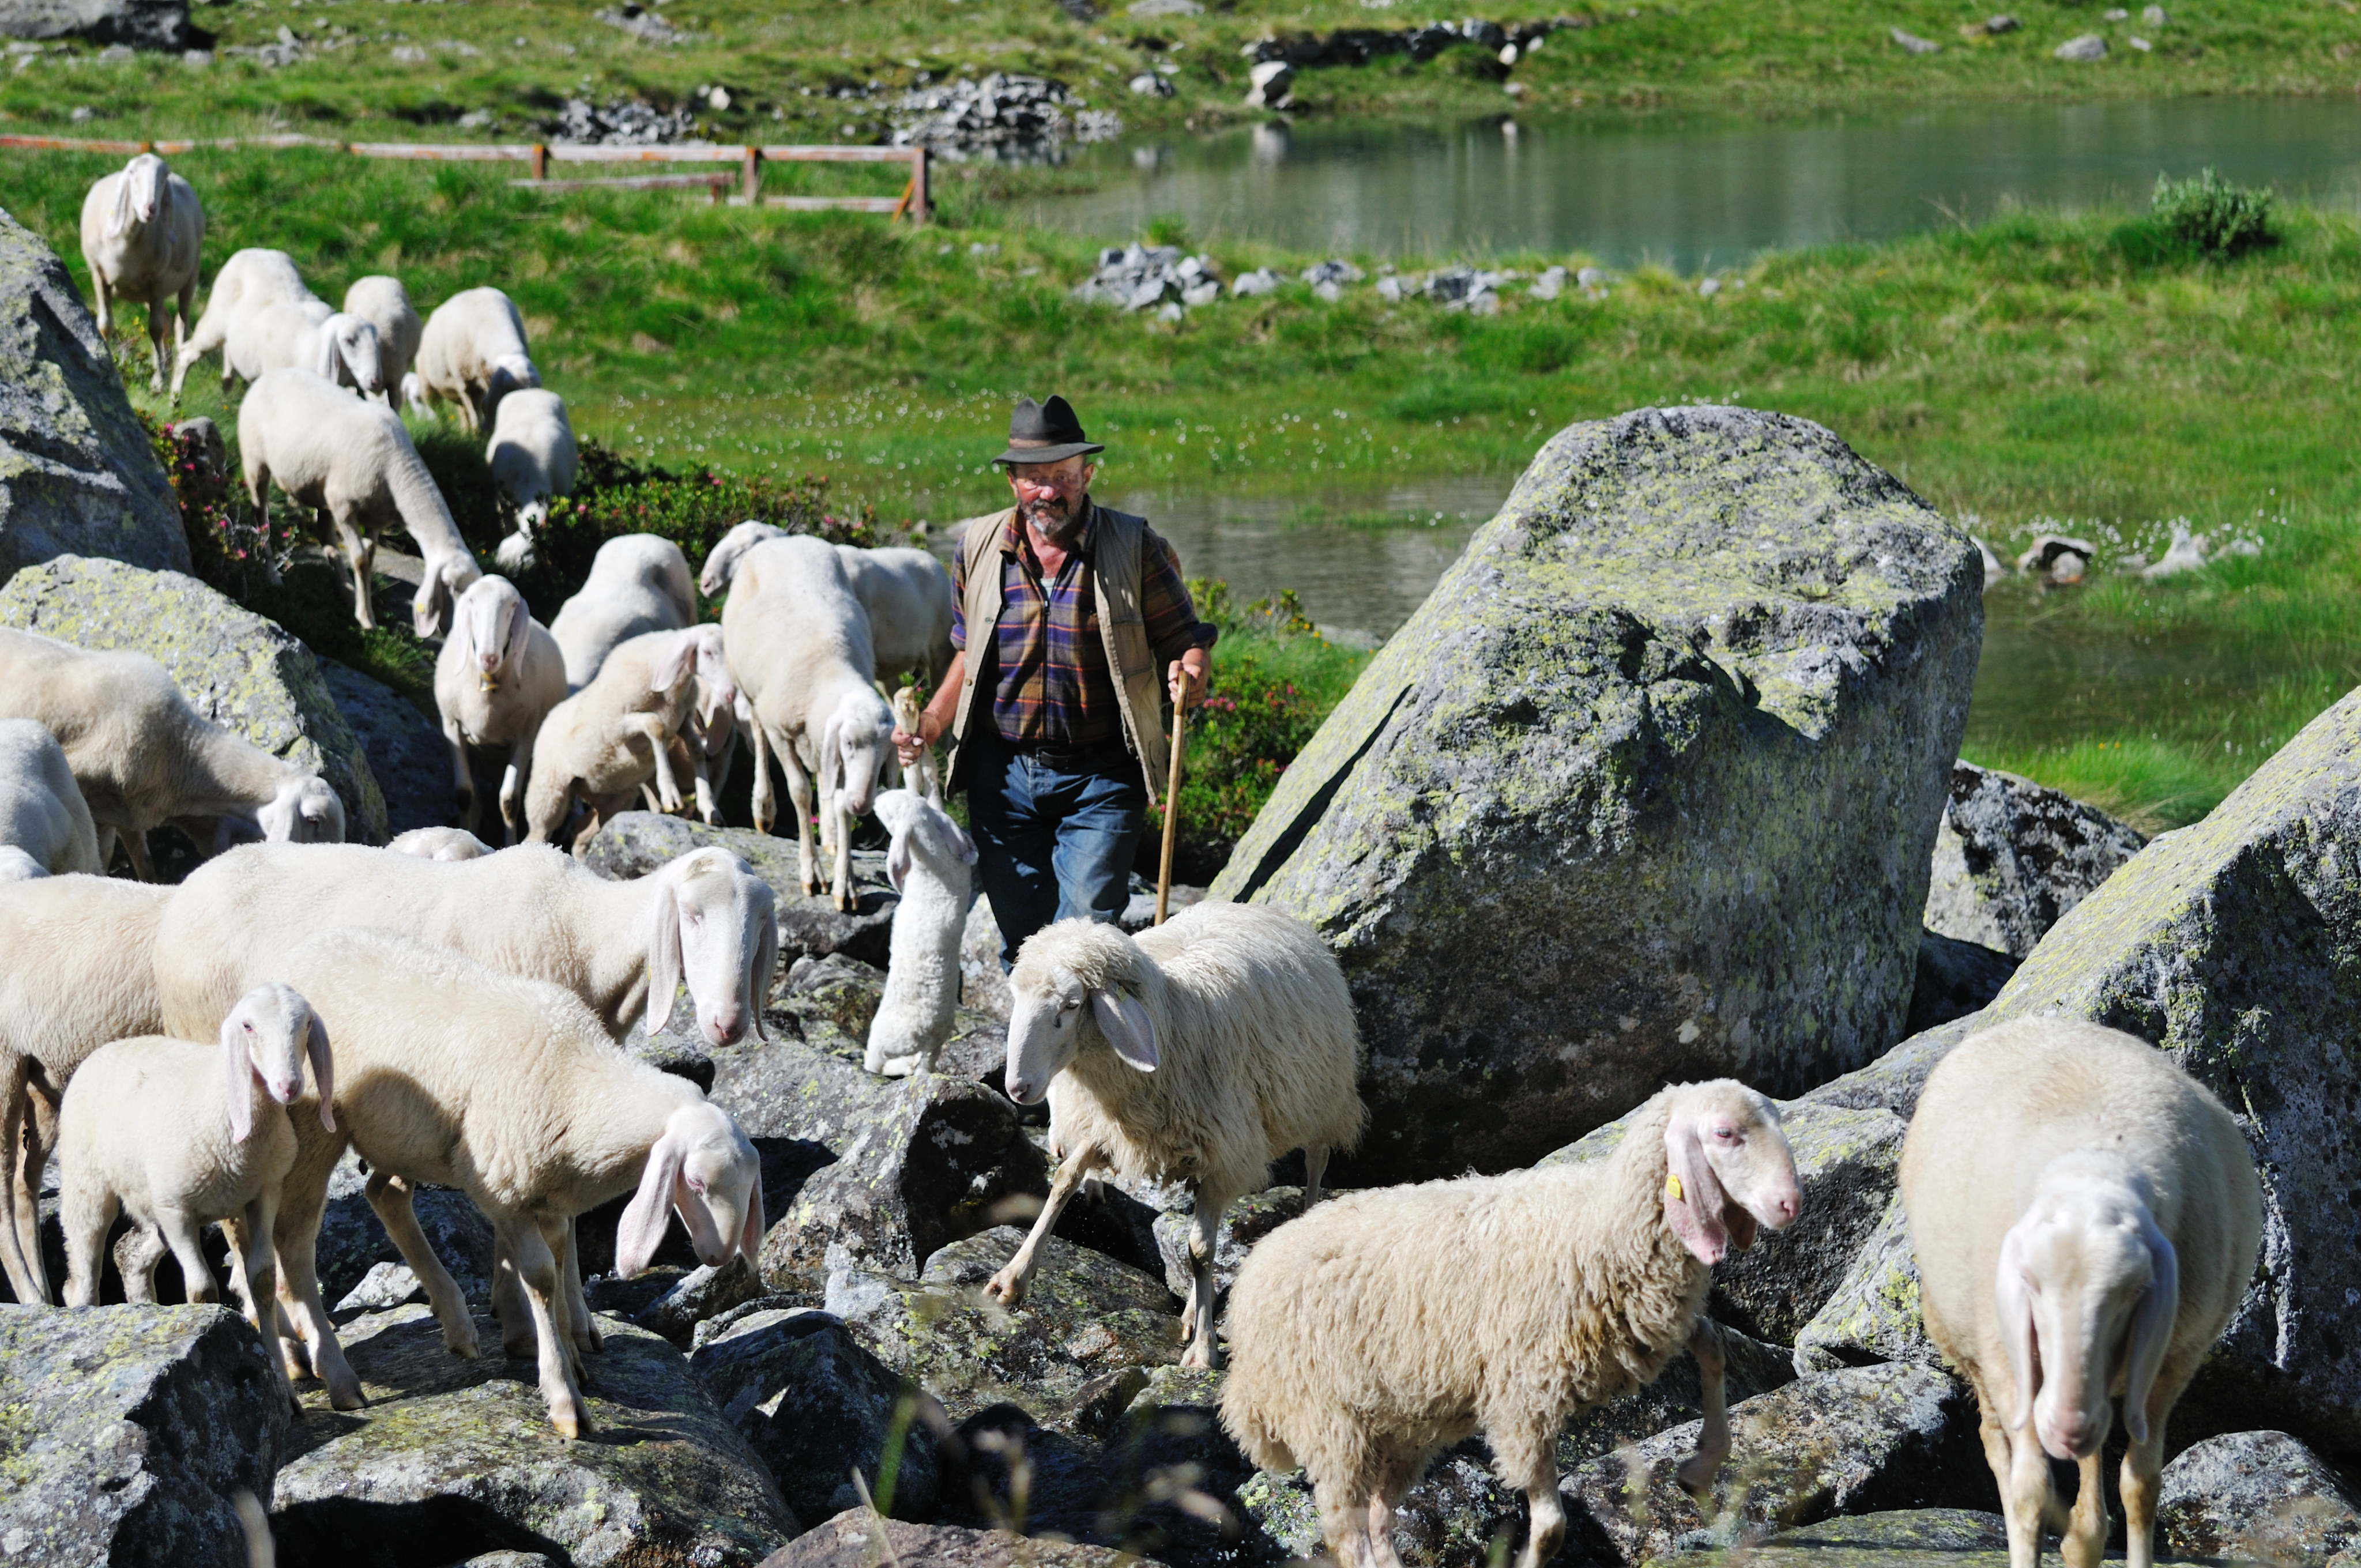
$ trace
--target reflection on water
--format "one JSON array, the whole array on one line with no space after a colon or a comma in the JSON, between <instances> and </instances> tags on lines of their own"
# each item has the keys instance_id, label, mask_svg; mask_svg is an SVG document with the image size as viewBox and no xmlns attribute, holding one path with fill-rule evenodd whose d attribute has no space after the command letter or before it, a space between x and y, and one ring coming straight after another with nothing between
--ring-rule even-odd
<instances>
[{"instance_id":1,"label":"reflection on water","mask_svg":"<svg viewBox=\"0 0 2361 1568\"><path fill-rule=\"evenodd\" d=\"M2071 208L2143 204L2159 171L2180 177L2211 164L2231 179L2341 210L2361 209L2361 105L2347 98L2224 98L2159 102L1972 106L1811 123L1607 124L1541 117L1445 126L1377 122L1271 123L1210 137L1137 140L1084 149L1073 162L1098 178L1098 189L1030 203L1030 219L1111 242L1139 237L1151 215L1180 214L1199 242L1251 237L1300 250L1405 255L1586 251L1612 266L1658 259L1686 270L1737 261L1763 248L1884 236L1991 216L2004 202Z\"/></svg>"}]
</instances>

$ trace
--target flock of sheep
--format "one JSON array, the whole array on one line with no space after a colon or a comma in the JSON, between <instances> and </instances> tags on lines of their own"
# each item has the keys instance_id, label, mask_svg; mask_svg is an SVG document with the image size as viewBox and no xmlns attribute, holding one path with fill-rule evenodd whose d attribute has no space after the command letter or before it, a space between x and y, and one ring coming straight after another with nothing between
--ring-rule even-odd
<instances>
[{"instance_id":1,"label":"flock of sheep","mask_svg":"<svg viewBox=\"0 0 2361 1568\"><path fill-rule=\"evenodd\" d=\"M661 1027L684 983L701 1035L719 1047L758 1034L778 947L773 892L733 855L701 849L635 882L605 882L546 841L492 850L463 828L424 830L384 850L343 844L343 808L325 785L200 719L150 662L0 633L0 1076L6 1092L0 1258L19 1300L48 1298L36 1203L47 1150L59 1156L70 1305L94 1300L104 1241L119 1210L135 1222L115 1254L128 1294L153 1299L152 1267L171 1250L194 1300L216 1294L199 1232L221 1222L248 1317L343 1409L362 1399L321 1299L312 1254L332 1169L349 1147L369 1162L368 1199L422 1282L453 1353L480 1354L469 1310L411 1213L415 1183L461 1188L492 1222L500 1256L493 1304L508 1353L533 1359L554 1427L577 1436L598 1324L581 1297L576 1217L627 1191L616 1268L643 1268L675 1213L705 1263L758 1257L766 1222L756 1152L729 1114L618 1044L633 1022ZM1057 1177L1032 1233L987 1291L1017 1308L1060 1209L1085 1179L1110 1174L1194 1188L1185 1363L1215 1361L1213 1248L1224 1212L1291 1148L1306 1153L1307 1212L1253 1248L1228 1301L1223 1421L1259 1466L1308 1471L1328 1548L1340 1563L1394 1564L1390 1515L1436 1452L1478 1431L1532 1510L1520 1568L1539 1568L1563 1539L1554 1441L1572 1411L1637 1389L1686 1348L1701 1370L1707 1419L1681 1484L1706 1489L1730 1449L1719 1340L1705 1312L1712 1264L1796 1218L1802 1197L1776 1106L1734 1080L1668 1087L1633 1113L1615 1151L1590 1164L1319 1197L1326 1161L1361 1136L1360 1041L1338 959L1301 922L1259 907L1207 902L1138 937L1078 920L1051 925L1025 944L1011 977L1006 1092L1049 1107ZM1901 1176L1931 1337L1974 1386L2016 1568L2032 1568L2045 1527L2065 1534L2069 1561L2096 1562L2105 1531L2098 1465L2120 1399L2129 1562L2148 1563L2167 1416L2246 1288L2260 1241L2260 1192L2239 1131L2215 1099L2146 1043L2092 1025L2035 1018L1970 1037L1935 1069L1909 1129ZM851 818L873 806L894 833L889 872L904 891L869 1068L928 1072L950 1026L975 849L934 797L897 788L882 677L942 671L950 587L923 552L858 552L745 524L704 564L703 589L730 592L720 628L699 624L678 549L643 535L609 543L582 592L544 629L502 577L457 578L435 688L464 787L469 746L511 747L500 805L508 837L551 840L577 805L593 823L645 790L679 810L686 775L706 815L737 728L753 743L763 827L775 752L797 806L804 892L815 893L810 782L841 904ZM262 368L239 422L250 472L285 424L368 406L311 369ZM171 821L215 852L177 889L101 875L119 837L145 876L144 832ZM475 418L506 406L498 355L467 370ZM2081 1489L2070 1516L2053 1499L2049 1458L2079 1462ZM96 210L146 212L137 191Z\"/></svg>"}]
</instances>

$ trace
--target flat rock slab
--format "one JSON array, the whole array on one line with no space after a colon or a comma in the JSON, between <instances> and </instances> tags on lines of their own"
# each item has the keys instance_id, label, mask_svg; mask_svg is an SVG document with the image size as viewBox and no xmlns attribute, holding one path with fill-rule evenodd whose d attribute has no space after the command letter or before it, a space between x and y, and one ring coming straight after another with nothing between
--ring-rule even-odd
<instances>
[{"instance_id":1,"label":"flat rock slab","mask_svg":"<svg viewBox=\"0 0 2361 1568\"><path fill-rule=\"evenodd\" d=\"M887 963L892 917L899 900L886 882L883 852L854 850L852 874L857 909L840 913L828 896L806 897L801 889L796 840L742 828L708 827L690 819L646 812L626 812L605 822L585 850L584 862L599 874L619 880L635 879L698 847L719 846L737 854L773 889L776 897L782 970L802 956L823 957L836 952L882 969Z\"/></svg>"},{"instance_id":2,"label":"flat rock slab","mask_svg":"<svg viewBox=\"0 0 2361 1568\"><path fill-rule=\"evenodd\" d=\"M333 661L321 660L319 668L340 713L362 747L385 804L389 837L416 828L456 824L459 816L449 749L435 721L406 697L368 676ZM495 848L499 842L497 823L489 823Z\"/></svg>"},{"instance_id":3,"label":"flat rock slab","mask_svg":"<svg viewBox=\"0 0 2361 1568\"><path fill-rule=\"evenodd\" d=\"M880 1520L869 1510L856 1508L831 1518L763 1562L760 1568L869 1568L886 1561L943 1568L1124 1568L1140 1560L1109 1548L1023 1537L1005 1532ZM877 1547L882 1533L886 1550Z\"/></svg>"},{"instance_id":4,"label":"flat rock slab","mask_svg":"<svg viewBox=\"0 0 2361 1568\"><path fill-rule=\"evenodd\" d=\"M1959 761L1952 770L1948 804L1936 840L1924 922L1932 932L2023 959L2054 924L2135 855L2147 841L2142 834L2094 807L2021 777Z\"/></svg>"},{"instance_id":5,"label":"flat rock slab","mask_svg":"<svg viewBox=\"0 0 2361 1568\"><path fill-rule=\"evenodd\" d=\"M471 1362L451 1356L427 1308L415 1304L361 1318L339 1332L369 1404L358 1412L333 1412L317 1385L310 1387L279 1478L274 1519L282 1562L376 1568L437 1568L492 1551L537 1552L580 1568L751 1568L800 1530L771 1477L695 1378L680 1354L654 1334L608 1317L604 1352L588 1357L587 1432L569 1443L551 1430L531 1364L503 1358L497 1324L482 1316L476 1323L489 1355Z\"/></svg>"},{"instance_id":6,"label":"flat rock slab","mask_svg":"<svg viewBox=\"0 0 2361 1568\"><path fill-rule=\"evenodd\" d=\"M1363 1083L1374 1123L1340 1181L1400 1180L1526 1164L1675 1080L1739 1073L1770 1093L1793 1094L1859 1064L1900 1035L1909 1003L1927 874L1981 648L1979 551L1901 483L1809 422L1741 408L1652 409L1563 430L1290 767L1209 895L1262 902L1307 920L1339 951L1370 1055Z\"/></svg>"},{"instance_id":7,"label":"flat rock slab","mask_svg":"<svg viewBox=\"0 0 2361 1568\"><path fill-rule=\"evenodd\" d=\"M0 1317L0 1559L13 1563L109 1564L113 1568L247 1568L247 1544L231 1497L242 1488L267 1501L289 1420L286 1407L259 1336L237 1314L219 1307L114 1306L74 1310L8 1309Z\"/></svg>"},{"instance_id":8,"label":"flat rock slab","mask_svg":"<svg viewBox=\"0 0 2361 1568\"><path fill-rule=\"evenodd\" d=\"M1925 1508L1834 1518L1736 1548L1709 1550L1653 1560L1650 1568L1737 1568L1740 1563L1771 1565L1774 1568L2005 1568L2008 1559L2004 1521L1998 1514L1959 1508ZM2175 1559L2159 1556L2159 1568L2176 1568ZM2046 1553L2054 1558L2056 1541L2046 1541ZM2106 1562L2122 1561L2121 1551L2107 1553Z\"/></svg>"}]
</instances>

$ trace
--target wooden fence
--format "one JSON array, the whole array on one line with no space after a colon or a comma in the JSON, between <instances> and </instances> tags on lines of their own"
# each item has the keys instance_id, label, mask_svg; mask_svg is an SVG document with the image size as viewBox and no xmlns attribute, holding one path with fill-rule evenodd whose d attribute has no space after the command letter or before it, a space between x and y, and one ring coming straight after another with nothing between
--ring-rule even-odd
<instances>
[{"instance_id":1,"label":"wooden fence","mask_svg":"<svg viewBox=\"0 0 2361 1568\"><path fill-rule=\"evenodd\" d=\"M557 191L593 189L709 189L716 201L722 200L734 177L725 173L670 174L553 181L549 176L550 164L621 164L720 163L738 165L736 202L801 210L843 210L881 213L923 224L929 214L928 156L925 148L693 144L649 146L598 144L428 144L345 142L298 135L215 139L131 141L0 135L0 148L134 155L147 151L170 157L199 149L318 148L369 158L444 161L500 161L527 163L531 178L510 181L514 186ZM908 163L910 177L899 197L762 195L761 167L765 163Z\"/></svg>"}]
</instances>

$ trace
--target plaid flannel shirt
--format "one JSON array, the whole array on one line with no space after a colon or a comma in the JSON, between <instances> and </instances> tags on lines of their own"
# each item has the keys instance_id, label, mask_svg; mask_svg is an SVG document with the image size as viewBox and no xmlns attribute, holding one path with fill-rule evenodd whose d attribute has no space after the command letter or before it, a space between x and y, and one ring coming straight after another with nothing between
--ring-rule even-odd
<instances>
[{"instance_id":1,"label":"plaid flannel shirt","mask_svg":"<svg viewBox=\"0 0 2361 1568\"><path fill-rule=\"evenodd\" d=\"M1016 515L1005 523L1000 541L1003 607L991 649L969 654L978 681L993 686L994 729L1009 742L1083 749L1122 743L1122 714L1112 679L1088 565L1100 510L1091 502L1091 513L1057 576L1045 583ZM1143 542L1141 602L1148 642L1160 670L1191 646L1211 646L1218 629L1197 619L1170 543L1147 529ZM954 558L954 620L950 636L953 647L967 651L965 554Z\"/></svg>"}]
</instances>

